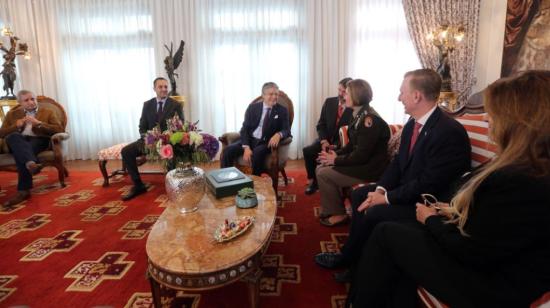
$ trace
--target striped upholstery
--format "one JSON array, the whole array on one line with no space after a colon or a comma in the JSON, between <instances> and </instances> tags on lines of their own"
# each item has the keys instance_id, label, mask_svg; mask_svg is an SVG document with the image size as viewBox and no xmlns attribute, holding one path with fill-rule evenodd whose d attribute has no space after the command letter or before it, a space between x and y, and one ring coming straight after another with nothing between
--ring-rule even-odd
<instances>
[{"instance_id":1,"label":"striped upholstery","mask_svg":"<svg viewBox=\"0 0 550 308\"><path fill-rule=\"evenodd\" d=\"M465 128L469 136L472 148L472 167L475 167L493 157L496 151L496 146L489 140L488 133L488 123L483 120L485 114L466 114L457 118L456 118Z\"/></svg>"}]
</instances>

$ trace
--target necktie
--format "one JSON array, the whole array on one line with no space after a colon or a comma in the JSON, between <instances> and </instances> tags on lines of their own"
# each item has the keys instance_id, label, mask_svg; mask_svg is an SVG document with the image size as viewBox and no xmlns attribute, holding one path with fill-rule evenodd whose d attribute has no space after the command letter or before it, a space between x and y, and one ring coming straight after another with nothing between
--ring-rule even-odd
<instances>
[{"instance_id":1,"label":"necktie","mask_svg":"<svg viewBox=\"0 0 550 308\"><path fill-rule=\"evenodd\" d=\"M262 124L262 138L265 137L266 132L269 125L269 120L271 108L267 108L267 111Z\"/></svg>"},{"instance_id":2,"label":"necktie","mask_svg":"<svg viewBox=\"0 0 550 308\"><path fill-rule=\"evenodd\" d=\"M157 118L157 122L161 123L160 122L161 116L162 116L163 108L163 101L159 101L158 103Z\"/></svg>"},{"instance_id":3,"label":"necktie","mask_svg":"<svg viewBox=\"0 0 550 308\"><path fill-rule=\"evenodd\" d=\"M338 124L343 114L345 107L344 105L340 104L338 107L338 109L336 121L336 126L338 126Z\"/></svg>"},{"instance_id":4,"label":"necktie","mask_svg":"<svg viewBox=\"0 0 550 308\"><path fill-rule=\"evenodd\" d=\"M412 153L414 146L418 138L420 130L422 126L423 125L415 121L415 127L414 125L413 133L411 137L411 140L409 148L409 155Z\"/></svg>"}]
</instances>

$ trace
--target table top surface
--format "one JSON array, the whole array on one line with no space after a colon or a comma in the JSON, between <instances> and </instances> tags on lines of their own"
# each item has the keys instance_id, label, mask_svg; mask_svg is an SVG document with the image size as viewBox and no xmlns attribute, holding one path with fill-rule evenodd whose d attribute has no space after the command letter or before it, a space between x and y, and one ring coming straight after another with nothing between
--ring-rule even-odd
<instances>
[{"instance_id":1,"label":"table top surface","mask_svg":"<svg viewBox=\"0 0 550 308\"><path fill-rule=\"evenodd\" d=\"M259 203L257 207L249 209L240 209L235 206L235 196L216 199L208 190L198 205L198 210L188 214L180 214L176 208L168 203L166 208L153 227L147 239L146 250L149 261L157 267L173 273L185 275L195 275L206 274L228 268L253 256L269 243L271 232L274 224L277 207L275 194L269 178L251 176L254 181L254 188L258 196ZM245 233L228 242L218 243L214 238L215 231L227 218L230 222L238 217L247 215L255 217L255 222Z\"/></svg>"}]
</instances>

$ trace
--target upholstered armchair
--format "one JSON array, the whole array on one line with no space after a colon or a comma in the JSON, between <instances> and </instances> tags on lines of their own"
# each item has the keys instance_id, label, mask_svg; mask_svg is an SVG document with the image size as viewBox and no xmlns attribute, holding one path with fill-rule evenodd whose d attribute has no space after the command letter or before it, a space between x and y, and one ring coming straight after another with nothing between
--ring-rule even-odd
<instances>
[{"instance_id":1,"label":"upholstered armchair","mask_svg":"<svg viewBox=\"0 0 550 308\"><path fill-rule=\"evenodd\" d=\"M57 169L60 186L65 187L66 185L64 181L66 176L68 176L68 172L64 165L64 161L63 157L65 150L64 141L69 138L69 134L65 132L54 134L51 138L50 147L45 151L43 151L38 154L38 158L41 164L45 166L52 166ZM61 119L62 125L65 131L67 123L67 116L62 106L54 100L48 97L42 96L38 96L37 99L39 107L40 108L50 109L55 112L59 119ZM0 171L16 171L16 166L15 161L6 144L2 138L0 138ZM21 108L18 104L12 108ZM2 122L4 119L2 116Z\"/></svg>"},{"instance_id":2,"label":"upholstered armchair","mask_svg":"<svg viewBox=\"0 0 550 308\"><path fill-rule=\"evenodd\" d=\"M265 169L271 178L273 187L276 194L278 197L278 176L280 172L284 179L286 185L288 185L288 179L284 168L288 159L289 146L292 141L292 137L287 137L279 142L279 145L275 148L271 148L271 154L268 155L265 162ZM283 91L279 91L278 103L288 109L289 117L289 126L291 129L294 115L293 103ZM239 140L240 136L239 132L228 132L219 137L219 140L222 144L222 149L221 154L223 157L223 152L227 146ZM241 156L236 163L236 167L245 173L249 174L253 171L249 164L245 163ZM253 103L260 101L263 97L259 96L250 103Z\"/></svg>"}]
</instances>

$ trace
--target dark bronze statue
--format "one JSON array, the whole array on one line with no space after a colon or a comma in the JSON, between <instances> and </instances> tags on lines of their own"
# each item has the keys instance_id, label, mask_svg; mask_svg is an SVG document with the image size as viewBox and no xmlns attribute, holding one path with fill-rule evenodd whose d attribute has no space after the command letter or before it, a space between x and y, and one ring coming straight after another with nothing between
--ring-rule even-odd
<instances>
[{"instance_id":1,"label":"dark bronze statue","mask_svg":"<svg viewBox=\"0 0 550 308\"><path fill-rule=\"evenodd\" d=\"M439 53L439 64L437 68L437 72L438 72L442 79L442 86L441 91L444 92L451 92L452 90L451 82L452 80L450 71L449 54L448 50L440 48L439 47L440 52Z\"/></svg>"},{"instance_id":2,"label":"dark bronze statue","mask_svg":"<svg viewBox=\"0 0 550 308\"><path fill-rule=\"evenodd\" d=\"M183 57L183 53L185 42L181 39L180 45L174 55L173 52L173 42L169 49L167 45L164 45L167 50L168 50L169 54L164 60L165 66L166 71L171 84L171 90L169 94L171 96L175 96L179 95L176 89L177 87L175 77L180 77L175 71L179 66L182 61Z\"/></svg>"},{"instance_id":3,"label":"dark bronze statue","mask_svg":"<svg viewBox=\"0 0 550 308\"><path fill-rule=\"evenodd\" d=\"M6 95L2 98L14 99L15 97L13 90L16 78L16 69L15 60L16 56L26 54L28 51L28 46L26 43L22 43L16 44L19 38L15 36L10 36L10 47L8 50L0 41L0 49L5 53L3 56L4 61L2 70L0 73L2 77L4 83L3 90L6 91ZM19 46L17 51L17 45Z\"/></svg>"}]
</instances>

